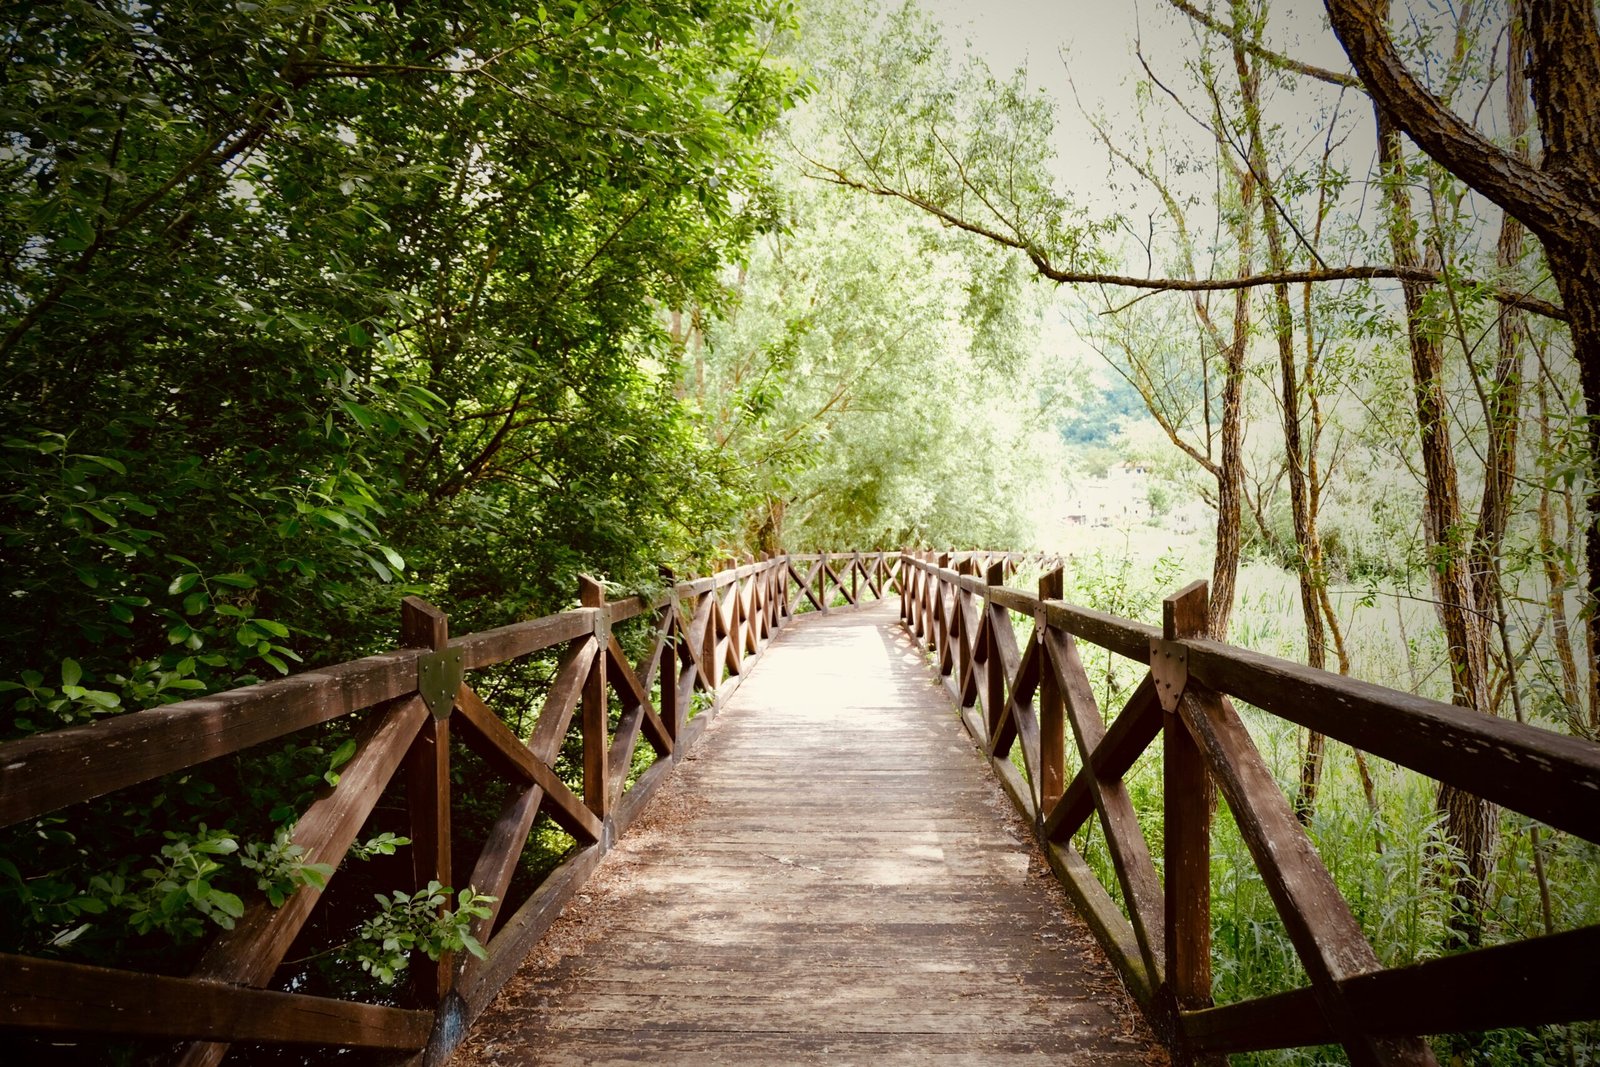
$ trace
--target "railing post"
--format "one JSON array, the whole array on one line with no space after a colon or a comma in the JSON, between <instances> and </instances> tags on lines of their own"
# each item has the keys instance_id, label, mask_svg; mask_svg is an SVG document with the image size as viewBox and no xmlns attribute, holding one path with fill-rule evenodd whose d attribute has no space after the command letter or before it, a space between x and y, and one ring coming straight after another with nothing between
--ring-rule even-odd
<instances>
[{"instance_id":1,"label":"railing post","mask_svg":"<svg viewBox=\"0 0 1600 1067\"><path fill-rule=\"evenodd\" d=\"M701 639L702 662L707 665L707 673L710 684L710 692L714 701L719 688L724 664L717 654L718 644L718 631L721 625L720 600L714 587L706 590L701 596L707 604L707 621ZM713 579L716 572L713 568Z\"/></svg>"},{"instance_id":2,"label":"railing post","mask_svg":"<svg viewBox=\"0 0 1600 1067\"><path fill-rule=\"evenodd\" d=\"M987 615L988 647L986 677L986 704L988 737L992 740L998 731L1006 703L1006 689L1008 682L995 628L1002 625L1010 626L1007 609L996 607L986 594L982 608ZM984 576L986 587L990 589L1004 585L1006 565L1002 562L989 563Z\"/></svg>"},{"instance_id":3,"label":"railing post","mask_svg":"<svg viewBox=\"0 0 1600 1067\"><path fill-rule=\"evenodd\" d=\"M1040 734L1041 796L1040 817L1052 810L1063 794L1065 787L1065 724L1064 703L1055 672L1046 663L1041 670L1038 697ZM1064 591L1064 569L1058 566L1040 577L1038 587L1041 604L1035 620L1035 640L1041 645L1039 652L1042 656L1048 623L1042 601L1063 599Z\"/></svg>"},{"instance_id":4,"label":"railing post","mask_svg":"<svg viewBox=\"0 0 1600 1067\"><path fill-rule=\"evenodd\" d=\"M680 681L678 668L679 604L675 590L676 579L673 570L662 565L658 571L667 588L669 600L664 609L667 622L659 663L656 674L659 684L658 708L663 724L672 740L675 754L683 725L683 709L677 695Z\"/></svg>"},{"instance_id":5,"label":"railing post","mask_svg":"<svg viewBox=\"0 0 1600 1067\"><path fill-rule=\"evenodd\" d=\"M610 805L607 760L609 743L608 734L609 706L606 669L610 639L610 623L603 584L587 576L580 576L580 602L585 607L597 609L593 638L597 645L594 661L583 689L582 704L583 786L585 803L603 823L608 819Z\"/></svg>"},{"instance_id":6,"label":"railing post","mask_svg":"<svg viewBox=\"0 0 1600 1067\"><path fill-rule=\"evenodd\" d=\"M954 595L956 632L950 637L952 652L949 665L955 673L958 693L964 698L967 686L976 664L983 660L983 653L973 644L974 630L968 624L972 594L958 583L955 587ZM969 557L955 561L955 570L959 576L970 576L976 573L973 560ZM971 706L963 702L961 706Z\"/></svg>"},{"instance_id":7,"label":"railing post","mask_svg":"<svg viewBox=\"0 0 1600 1067\"><path fill-rule=\"evenodd\" d=\"M423 722L405 757L409 830L414 884L419 891L433 881L452 887L451 852L449 725L450 705L442 705L442 713L437 709ZM401 602L401 646L440 652L448 643L448 615L419 597L408 596ZM418 966L413 979L425 1002L435 1002L449 993L454 973L453 961L447 953L433 966ZM427 963L418 952L417 961Z\"/></svg>"},{"instance_id":8,"label":"railing post","mask_svg":"<svg viewBox=\"0 0 1600 1067\"><path fill-rule=\"evenodd\" d=\"M766 566L767 554L763 552L751 560L761 565L752 574L751 583L752 595L751 599L754 652L761 650L767 637L770 622L769 609L770 575Z\"/></svg>"},{"instance_id":9,"label":"railing post","mask_svg":"<svg viewBox=\"0 0 1600 1067\"><path fill-rule=\"evenodd\" d=\"M932 594L928 603L930 617L928 621L928 643L931 651L938 653L948 646L947 603L948 598L946 581L942 575L937 575L932 582ZM937 554L935 565L942 570L947 569L952 561L949 551Z\"/></svg>"},{"instance_id":10,"label":"railing post","mask_svg":"<svg viewBox=\"0 0 1600 1067\"><path fill-rule=\"evenodd\" d=\"M1173 702L1163 701L1163 768L1165 868L1165 943L1167 947L1167 980L1172 1006L1181 1011L1206 1007L1212 1004L1210 881L1210 828L1215 791L1202 753ZM1204 634L1208 611L1208 588L1203 581L1193 583L1163 601L1163 639L1168 642Z\"/></svg>"},{"instance_id":11,"label":"railing post","mask_svg":"<svg viewBox=\"0 0 1600 1067\"><path fill-rule=\"evenodd\" d=\"M914 623L913 632L919 642L925 642L927 609L926 607L929 576L923 569L916 570L917 580L911 592L912 599L911 608ZM929 558L925 551L918 551L917 556L919 562L926 564Z\"/></svg>"},{"instance_id":12,"label":"railing post","mask_svg":"<svg viewBox=\"0 0 1600 1067\"><path fill-rule=\"evenodd\" d=\"M731 675L738 675L742 668L741 661L744 649L743 591L737 573L741 561L736 555L725 562L724 570L731 574L732 578L727 587L728 591L723 598L728 602L728 614L726 634L728 651L721 657ZM718 609L720 613L722 600L718 600Z\"/></svg>"}]
</instances>

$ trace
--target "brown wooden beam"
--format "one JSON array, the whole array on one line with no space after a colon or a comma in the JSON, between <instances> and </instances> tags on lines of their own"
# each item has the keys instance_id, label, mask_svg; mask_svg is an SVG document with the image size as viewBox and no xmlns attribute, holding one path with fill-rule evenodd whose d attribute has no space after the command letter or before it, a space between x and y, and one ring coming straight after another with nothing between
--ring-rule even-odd
<instances>
[{"instance_id":1,"label":"brown wooden beam","mask_svg":"<svg viewBox=\"0 0 1600 1067\"><path fill-rule=\"evenodd\" d=\"M419 1050L427 1042L434 1014L334 999L244 988L221 983L127 971L5 954L0 956L0 1022L36 1029L77 1031L89 1026L96 1032L217 1042L310 1043L329 1046Z\"/></svg>"}]
</instances>

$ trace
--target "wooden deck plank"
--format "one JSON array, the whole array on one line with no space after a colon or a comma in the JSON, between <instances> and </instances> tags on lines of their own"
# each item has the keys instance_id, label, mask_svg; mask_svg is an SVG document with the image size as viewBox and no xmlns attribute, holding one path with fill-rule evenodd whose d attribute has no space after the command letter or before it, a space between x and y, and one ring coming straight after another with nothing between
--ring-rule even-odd
<instances>
[{"instance_id":1,"label":"wooden deck plank","mask_svg":"<svg viewBox=\"0 0 1600 1067\"><path fill-rule=\"evenodd\" d=\"M914 644L895 623L892 604L810 615L792 621L644 816L620 842L477 1025L452 1062L457 1065L654 1063L1121 1064L1165 1063L1164 1054L1059 889Z\"/></svg>"}]
</instances>

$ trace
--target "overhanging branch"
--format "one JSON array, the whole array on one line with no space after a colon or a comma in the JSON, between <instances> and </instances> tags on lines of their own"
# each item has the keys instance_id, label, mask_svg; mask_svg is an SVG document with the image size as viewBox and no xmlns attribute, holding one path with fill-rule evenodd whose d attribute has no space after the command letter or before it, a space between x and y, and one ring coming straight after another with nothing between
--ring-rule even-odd
<instances>
[{"instance_id":1,"label":"overhanging branch","mask_svg":"<svg viewBox=\"0 0 1600 1067\"><path fill-rule=\"evenodd\" d=\"M853 190L906 202L952 226L1025 253L1041 275L1062 284L1098 284L1159 291L1184 292L1230 291L1279 284L1296 284L1356 280L1394 280L1435 284L1444 280L1440 272L1422 267L1386 265L1357 265L1262 273L1230 278L1187 279L1183 278L1152 278L1106 273L1065 270L1055 267L1044 252L1016 235L1011 235L957 215L913 193L857 180L840 170L810 161L820 172L811 176ZM1483 287L1500 304L1561 321L1568 321L1568 313L1560 306L1522 292L1518 292L1470 278L1462 278L1465 284Z\"/></svg>"}]
</instances>

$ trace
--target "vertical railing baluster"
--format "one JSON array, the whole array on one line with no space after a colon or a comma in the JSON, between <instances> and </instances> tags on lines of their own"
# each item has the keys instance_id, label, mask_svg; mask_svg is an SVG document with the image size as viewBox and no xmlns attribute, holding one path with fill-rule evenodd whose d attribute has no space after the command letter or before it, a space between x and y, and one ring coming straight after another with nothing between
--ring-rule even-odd
<instances>
[{"instance_id":1,"label":"vertical railing baluster","mask_svg":"<svg viewBox=\"0 0 1600 1067\"><path fill-rule=\"evenodd\" d=\"M929 636L929 648L936 654L942 654L948 646L948 606L952 601L953 588L947 582L945 576L941 573L934 579L935 593L930 606L931 614ZM950 566L951 555L948 551L937 555L936 564L942 571Z\"/></svg>"},{"instance_id":2,"label":"vertical railing baluster","mask_svg":"<svg viewBox=\"0 0 1600 1067\"><path fill-rule=\"evenodd\" d=\"M680 606L675 589L676 577L670 568L661 566L660 575L667 591L668 602L660 609L665 626L660 662L656 672L658 687L658 710L676 751L683 724L683 708L678 698L679 682L678 653Z\"/></svg>"},{"instance_id":3,"label":"vertical railing baluster","mask_svg":"<svg viewBox=\"0 0 1600 1067\"><path fill-rule=\"evenodd\" d=\"M1041 798L1040 809L1041 817L1052 810L1063 794L1065 787L1065 722L1064 703L1056 673L1046 660L1041 667L1038 700L1040 731ZM1035 639L1041 646L1039 653L1043 655L1043 644L1048 625L1043 601L1062 599L1064 594L1064 575L1062 567L1058 566L1040 577L1038 587L1041 604L1035 618Z\"/></svg>"},{"instance_id":4,"label":"vertical railing baluster","mask_svg":"<svg viewBox=\"0 0 1600 1067\"><path fill-rule=\"evenodd\" d=\"M597 645L594 661L583 689L582 705L583 785L585 803L603 822L609 815L610 797L607 762L608 750L609 703L606 672L607 654L610 642L610 624L603 585L587 575L580 578L580 602L584 607L597 609L593 639Z\"/></svg>"},{"instance_id":5,"label":"vertical railing baluster","mask_svg":"<svg viewBox=\"0 0 1600 1067\"><path fill-rule=\"evenodd\" d=\"M963 695L962 706L969 706L964 698L977 664L983 659L983 655L974 646L974 638L977 631L968 621L974 614L970 609L972 594L958 583L955 589L955 632L952 636L953 644L951 662L956 674L957 692ZM975 574L975 562L969 557L956 561L957 576L969 576Z\"/></svg>"},{"instance_id":6,"label":"vertical railing baluster","mask_svg":"<svg viewBox=\"0 0 1600 1067\"><path fill-rule=\"evenodd\" d=\"M1215 791L1201 750L1181 717L1174 709L1164 712L1163 759L1165 870L1165 941L1167 948L1167 979L1174 1008L1188 1011L1212 1004L1210 885L1210 830ZM1163 640L1171 641L1205 634L1209 599L1204 581L1196 582L1163 601Z\"/></svg>"},{"instance_id":7,"label":"vertical railing baluster","mask_svg":"<svg viewBox=\"0 0 1600 1067\"><path fill-rule=\"evenodd\" d=\"M421 890L433 881L452 886L451 851L449 724L450 706L445 705L424 721L405 758L410 846L415 888ZM422 648L437 652L448 644L448 615L421 598L408 595L401 604L401 646L411 648ZM449 992L453 975L453 962L448 952L433 966L418 966L413 979L423 1000L435 1003ZM418 964L427 963L418 953Z\"/></svg>"},{"instance_id":8,"label":"vertical railing baluster","mask_svg":"<svg viewBox=\"0 0 1600 1067\"><path fill-rule=\"evenodd\" d=\"M986 708L988 737L993 740L998 730L1006 702L1007 679L1004 660L1000 653L1000 645L996 631L997 627L1011 625L1007 610L996 605L985 595L982 609L986 614L988 623L987 632ZM989 563L984 576L985 586L990 589L1004 585L1005 565L1002 560Z\"/></svg>"}]
</instances>

